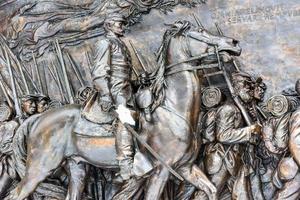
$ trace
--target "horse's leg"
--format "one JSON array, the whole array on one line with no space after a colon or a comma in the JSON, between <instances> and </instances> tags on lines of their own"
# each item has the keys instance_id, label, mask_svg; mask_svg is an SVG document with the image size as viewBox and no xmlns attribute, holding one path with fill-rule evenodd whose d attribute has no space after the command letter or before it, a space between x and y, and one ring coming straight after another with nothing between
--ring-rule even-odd
<instances>
[{"instance_id":1,"label":"horse's leg","mask_svg":"<svg viewBox=\"0 0 300 200\"><path fill-rule=\"evenodd\" d=\"M178 172L189 182L194 185L197 189L202 190L208 195L209 199L213 199L213 200L217 199L217 190L215 186L213 184L201 170L198 166L194 165L190 165L188 166L184 166L180 168Z\"/></svg>"},{"instance_id":2,"label":"horse's leg","mask_svg":"<svg viewBox=\"0 0 300 200\"><path fill-rule=\"evenodd\" d=\"M84 189L84 185L86 176L86 173L85 164L81 163L77 163L72 159L68 159L67 164L67 169L69 177L69 182L68 193L66 199L67 200L80 200Z\"/></svg>"},{"instance_id":3,"label":"horse's leg","mask_svg":"<svg viewBox=\"0 0 300 200\"><path fill-rule=\"evenodd\" d=\"M27 166L26 174L25 176L8 198L10 200L22 200L29 196L35 189L39 183L41 183L46 177L50 175L52 170L53 170L59 166L60 162L55 163L55 162L50 161L52 160L50 158L49 162L45 163L36 162L32 163L28 163Z\"/></svg>"},{"instance_id":4,"label":"horse's leg","mask_svg":"<svg viewBox=\"0 0 300 200\"><path fill-rule=\"evenodd\" d=\"M32 144L28 143L28 149L29 149L26 166L26 171L25 176L14 191L11 193L10 197L14 200L22 200L29 196L35 189L39 183L46 179L46 177L50 175L60 164L63 160L65 151L64 145L67 144L67 140L64 140L58 133L56 138L52 138L52 140L42 140L41 138L39 143L36 142Z\"/></svg>"},{"instance_id":5,"label":"horse's leg","mask_svg":"<svg viewBox=\"0 0 300 200\"><path fill-rule=\"evenodd\" d=\"M164 168L156 170L158 171L150 177L149 184L145 194L145 200L159 200L161 196L167 182L169 178L169 173L168 169L164 167Z\"/></svg>"},{"instance_id":6,"label":"horse's leg","mask_svg":"<svg viewBox=\"0 0 300 200\"><path fill-rule=\"evenodd\" d=\"M3 171L0 178L0 199L3 199L6 194L7 194L9 189L10 189L11 185L13 182L13 180L7 172L8 171L4 170Z\"/></svg>"},{"instance_id":7,"label":"horse's leg","mask_svg":"<svg viewBox=\"0 0 300 200\"><path fill-rule=\"evenodd\" d=\"M116 200L132 199L136 194L137 194L140 189L140 188L145 181L142 179L131 178L124 184L119 192L111 199Z\"/></svg>"}]
</instances>

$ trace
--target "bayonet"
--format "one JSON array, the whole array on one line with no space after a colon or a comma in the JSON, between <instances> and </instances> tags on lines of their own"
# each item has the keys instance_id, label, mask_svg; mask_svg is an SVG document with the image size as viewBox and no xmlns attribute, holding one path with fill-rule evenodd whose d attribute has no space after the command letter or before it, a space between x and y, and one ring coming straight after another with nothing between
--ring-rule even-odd
<instances>
[{"instance_id":1,"label":"bayonet","mask_svg":"<svg viewBox=\"0 0 300 200\"><path fill-rule=\"evenodd\" d=\"M43 90L42 88L44 94L47 96L48 96L48 92L47 79L45 70L47 63L46 65L46 61L43 60L42 63L42 69L41 67L42 71L42 76L43 82L44 84L40 86L43 88Z\"/></svg>"},{"instance_id":2,"label":"bayonet","mask_svg":"<svg viewBox=\"0 0 300 200\"><path fill-rule=\"evenodd\" d=\"M224 36L224 34L221 29L217 23L215 23L215 25L219 34L219 35Z\"/></svg>"},{"instance_id":3,"label":"bayonet","mask_svg":"<svg viewBox=\"0 0 300 200\"><path fill-rule=\"evenodd\" d=\"M69 81L66 67L64 61L60 46L59 47L59 43L57 39L55 41L55 45L58 56L61 66L63 74L64 80L66 86L66 90L69 98L69 102L70 104L74 104L75 100L74 102L74 97L72 95L72 89Z\"/></svg>"},{"instance_id":4,"label":"bayonet","mask_svg":"<svg viewBox=\"0 0 300 200\"><path fill-rule=\"evenodd\" d=\"M7 63L9 73L11 80L11 85L13 94L14 102L14 106L16 114L16 115L21 117L22 115L22 113L19 101L18 95L17 93L15 79L13 74L12 67L10 61L10 59L8 55L7 51L5 48L4 52Z\"/></svg>"},{"instance_id":5,"label":"bayonet","mask_svg":"<svg viewBox=\"0 0 300 200\"><path fill-rule=\"evenodd\" d=\"M73 69L78 80L79 80L81 86L82 88L85 84L84 83L84 81L80 72L74 62L69 54L69 53L66 52L66 54Z\"/></svg>"},{"instance_id":6,"label":"bayonet","mask_svg":"<svg viewBox=\"0 0 300 200\"><path fill-rule=\"evenodd\" d=\"M44 93L42 85L40 71L39 71L37 62L34 55L33 50L32 52L32 57L34 65L35 70L37 75L37 79L39 84L39 88L42 93Z\"/></svg>"},{"instance_id":7,"label":"bayonet","mask_svg":"<svg viewBox=\"0 0 300 200\"><path fill-rule=\"evenodd\" d=\"M195 14L196 13L191 14L193 15L194 19L196 22L198 27L202 29L204 29L204 27L200 20Z\"/></svg>"}]
</instances>

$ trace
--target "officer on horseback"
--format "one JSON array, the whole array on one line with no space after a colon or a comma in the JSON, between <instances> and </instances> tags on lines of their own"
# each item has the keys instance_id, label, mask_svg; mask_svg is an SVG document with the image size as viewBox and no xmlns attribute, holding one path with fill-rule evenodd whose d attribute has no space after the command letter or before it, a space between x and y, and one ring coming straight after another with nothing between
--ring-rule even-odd
<instances>
[{"instance_id":1,"label":"officer on horseback","mask_svg":"<svg viewBox=\"0 0 300 200\"><path fill-rule=\"evenodd\" d=\"M92 70L92 80L97 94L92 97L92 101L88 100L86 105L83 111L83 115L89 120L97 123L110 122L114 121L114 116L110 114L110 108L115 109L122 121L118 120L115 125L116 139L117 153L120 169L120 174L123 180L128 180L132 175L133 158L134 154L133 145L133 141L131 133L127 130L123 124L125 122L131 125L135 125L135 121L130 113L135 109L135 106L132 92L131 79L132 68L129 52L125 44L120 38L124 33L124 28L125 20L123 15L116 13L107 14L104 24L106 35L104 39L100 41L97 45L95 54L94 67ZM95 104L101 112L105 111L108 113L100 117L100 112L92 111Z\"/></svg>"}]
</instances>

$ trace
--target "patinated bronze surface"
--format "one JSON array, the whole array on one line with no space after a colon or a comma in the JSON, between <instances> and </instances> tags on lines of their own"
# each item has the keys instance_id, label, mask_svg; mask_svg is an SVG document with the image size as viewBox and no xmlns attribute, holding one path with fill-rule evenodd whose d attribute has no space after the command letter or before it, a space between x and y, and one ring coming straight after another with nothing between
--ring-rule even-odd
<instances>
[{"instance_id":1,"label":"patinated bronze surface","mask_svg":"<svg viewBox=\"0 0 300 200\"><path fill-rule=\"evenodd\" d=\"M300 80L298 76L299 47L293 47L300 43L295 22L299 22L299 3L292 0L282 4L275 4L272 0L261 2L256 0L249 4L243 1L201 0L91 0L77 1L73 0L25 1L3 0L0 5L0 115L0 199L11 200L122 200L126 199L141 200L183 200L198 199L271 200L276 199L296 200L300 198L300 176L299 172L300 158ZM285 19L285 26L274 30L269 29L283 23Z\"/></svg>"}]
</instances>

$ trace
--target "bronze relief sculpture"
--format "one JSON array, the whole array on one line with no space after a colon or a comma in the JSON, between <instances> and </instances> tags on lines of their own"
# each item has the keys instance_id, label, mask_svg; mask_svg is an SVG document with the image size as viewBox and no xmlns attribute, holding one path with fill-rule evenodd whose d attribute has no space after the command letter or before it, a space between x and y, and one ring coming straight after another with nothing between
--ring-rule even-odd
<instances>
[{"instance_id":1,"label":"bronze relief sculpture","mask_svg":"<svg viewBox=\"0 0 300 200\"><path fill-rule=\"evenodd\" d=\"M214 200L225 199L249 200L254 199L300 199L299 152L299 130L300 81L296 81L295 88L265 98L267 91L267 81L262 74L258 75L247 72L239 60L242 52L240 41L224 33L216 22L214 31L205 27L197 15L193 14L190 19L171 19L171 23L160 23L161 33L147 37L143 36L143 45L131 35L143 21L142 16L150 15L159 10L154 16L168 16L170 11L177 9L197 9L211 3L197 0L176 1L170 0L114 0L110 1L90 0L79 2L67 1L15 2L10 0L0 4L0 8L12 14L5 17L6 25L0 36L0 82L1 92L0 117L0 198L7 200L50 200L112 199L116 200L131 199L137 200L206 199ZM144 50L150 40L149 50L156 46L154 54ZM155 37L161 38L156 42Z\"/></svg>"}]
</instances>

